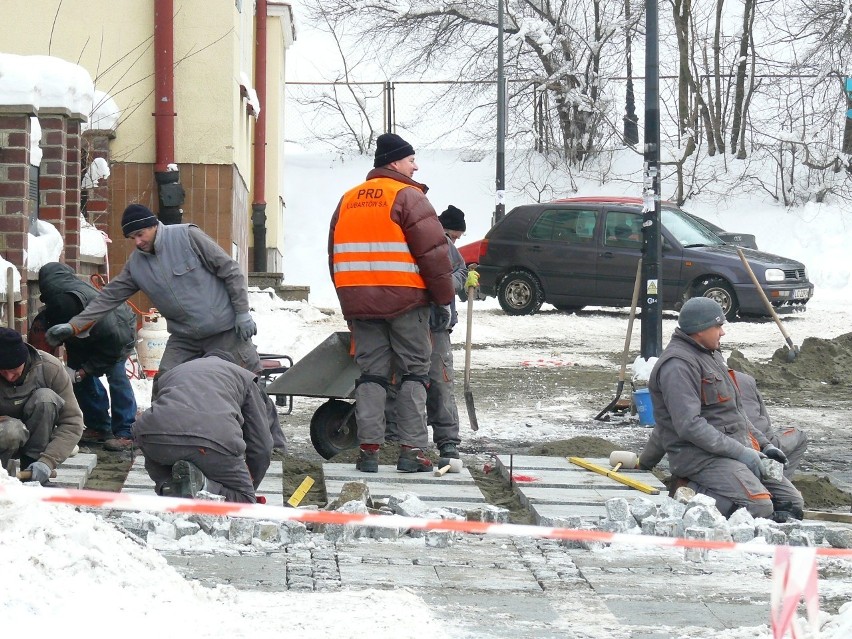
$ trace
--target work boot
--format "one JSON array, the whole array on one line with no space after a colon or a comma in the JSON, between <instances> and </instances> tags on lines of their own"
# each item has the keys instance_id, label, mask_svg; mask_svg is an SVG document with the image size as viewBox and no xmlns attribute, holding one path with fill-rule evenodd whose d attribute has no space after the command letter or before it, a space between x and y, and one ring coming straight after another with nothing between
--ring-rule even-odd
<instances>
[{"instance_id":1,"label":"work boot","mask_svg":"<svg viewBox=\"0 0 852 639\"><path fill-rule=\"evenodd\" d=\"M433 465L431 461L420 448L410 447L403 446L397 464L397 470L401 472L428 472L433 470Z\"/></svg>"},{"instance_id":2,"label":"work boot","mask_svg":"<svg viewBox=\"0 0 852 639\"><path fill-rule=\"evenodd\" d=\"M195 498L198 492L205 490L207 483L206 478L197 466L185 460L181 460L174 464L172 468L172 480L163 485L162 490L162 495L167 496L187 498Z\"/></svg>"},{"instance_id":3,"label":"work boot","mask_svg":"<svg viewBox=\"0 0 852 639\"><path fill-rule=\"evenodd\" d=\"M451 442L440 445L439 450L439 458L448 458L459 459L460 457L456 444Z\"/></svg>"},{"instance_id":4,"label":"work boot","mask_svg":"<svg viewBox=\"0 0 852 639\"><path fill-rule=\"evenodd\" d=\"M107 440L112 435L108 431L104 431L86 427L81 436L80 442L85 443L101 443Z\"/></svg>"},{"instance_id":5,"label":"work boot","mask_svg":"<svg viewBox=\"0 0 852 639\"><path fill-rule=\"evenodd\" d=\"M134 443L133 438L116 437L107 439L104 443L103 448L108 451L117 452L128 450L132 450Z\"/></svg>"},{"instance_id":6,"label":"work boot","mask_svg":"<svg viewBox=\"0 0 852 639\"><path fill-rule=\"evenodd\" d=\"M360 448L358 460L356 462L356 470L363 472L376 473L378 470L378 450L373 451L361 449Z\"/></svg>"}]
</instances>

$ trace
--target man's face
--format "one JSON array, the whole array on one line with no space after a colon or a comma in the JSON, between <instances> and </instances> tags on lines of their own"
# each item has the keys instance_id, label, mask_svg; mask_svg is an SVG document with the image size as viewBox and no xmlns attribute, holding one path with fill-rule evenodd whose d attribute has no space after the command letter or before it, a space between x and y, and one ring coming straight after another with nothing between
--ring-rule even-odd
<instances>
[{"instance_id":1,"label":"man's face","mask_svg":"<svg viewBox=\"0 0 852 639\"><path fill-rule=\"evenodd\" d=\"M15 368L11 369L0 369L0 377L1 377L11 384L16 382L21 376L25 366L25 364L21 364L21 365Z\"/></svg>"},{"instance_id":2,"label":"man's face","mask_svg":"<svg viewBox=\"0 0 852 639\"><path fill-rule=\"evenodd\" d=\"M409 178L412 178L414 172L418 170L418 167L415 160L415 154L389 164L388 166L394 170L404 175Z\"/></svg>"},{"instance_id":3,"label":"man's face","mask_svg":"<svg viewBox=\"0 0 852 639\"><path fill-rule=\"evenodd\" d=\"M463 236L464 232L456 230L446 230L445 233L450 240L455 244L456 241Z\"/></svg>"},{"instance_id":4,"label":"man's face","mask_svg":"<svg viewBox=\"0 0 852 639\"><path fill-rule=\"evenodd\" d=\"M721 349L720 348L721 337L725 335L725 332L723 326L714 326L691 335L692 338L698 343L705 348L712 351Z\"/></svg>"},{"instance_id":5,"label":"man's face","mask_svg":"<svg viewBox=\"0 0 852 639\"><path fill-rule=\"evenodd\" d=\"M155 238L157 230L157 226L151 226L133 232L128 235L128 238L134 242L136 248L144 252L152 252Z\"/></svg>"}]
</instances>

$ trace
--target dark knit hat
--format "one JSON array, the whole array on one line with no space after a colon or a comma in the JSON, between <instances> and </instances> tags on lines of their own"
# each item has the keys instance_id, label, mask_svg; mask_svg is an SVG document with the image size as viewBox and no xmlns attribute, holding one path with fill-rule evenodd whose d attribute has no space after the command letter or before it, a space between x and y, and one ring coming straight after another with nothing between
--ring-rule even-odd
<instances>
[{"instance_id":1,"label":"dark knit hat","mask_svg":"<svg viewBox=\"0 0 852 639\"><path fill-rule=\"evenodd\" d=\"M466 231L465 213L453 205L449 205L447 208L438 218L445 230Z\"/></svg>"},{"instance_id":2,"label":"dark knit hat","mask_svg":"<svg viewBox=\"0 0 852 639\"><path fill-rule=\"evenodd\" d=\"M122 217L122 232L126 238L132 233L141 229L159 225L158 219L150 209L140 204L131 204L125 210Z\"/></svg>"},{"instance_id":3,"label":"dark knit hat","mask_svg":"<svg viewBox=\"0 0 852 639\"><path fill-rule=\"evenodd\" d=\"M413 147L398 135L390 133L385 133L378 137L376 143L376 151L374 163L374 167L376 168L385 166L395 161L400 160L415 154Z\"/></svg>"},{"instance_id":4,"label":"dark knit hat","mask_svg":"<svg viewBox=\"0 0 852 639\"><path fill-rule=\"evenodd\" d=\"M687 334L695 334L714 326L722 326L725 322L725 315L723 309L716 301L706 297L694 297L686 301L680 311L678 319L678 324L681 330Z\"/></svg>"},{"instance_id":5,"label":"dark knit hat","mask_svg":"<svg viewBox=\"0 0 852 639\"><path fill-rule=\"evenodd\" d=\"M23 341L21 334L14 330L6 327L0 327L0 370L9 370L17 368L26 362L28 353L28 349Z\"/></svg>"}]
</instances>

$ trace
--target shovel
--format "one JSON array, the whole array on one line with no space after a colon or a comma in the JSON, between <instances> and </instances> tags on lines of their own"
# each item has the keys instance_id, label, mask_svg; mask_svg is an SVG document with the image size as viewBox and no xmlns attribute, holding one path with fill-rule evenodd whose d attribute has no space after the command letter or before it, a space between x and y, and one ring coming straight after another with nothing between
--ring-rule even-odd
<instances>
[{"instance_id":1,"label":"shovel","mask_svg":"<svg viewBox=\"0 0 852 639\"><path fill-rule=\"evenodd\" d=\"M764 304L774 320L786 341L788 349L786 357L788 362L793 362L799 354L799 347L795 345L779 318L774 308L762 288L744 254L741 248L736 248L737 252L751 279L762 299Z\"/></svg>"},{"instance_id":2,"label":"shovel","mask_svg":"<svg viewBox=\"0 0 852 639\"><path fill-rule=\"evenodd\" d=\"M642 259L640 258L638 262L632 298L627 331L624 346L621 365L615 397L595 418L595 420L601 420L602 416L614 409L622 393L624 385L627 362L632 334L632 330L635 316L641 282Z\"/></svg>"},{"instance_id":3,"label":"shovel","mask_svg":"<svg viewBox=\"0 0 852 639\"><path fill-rule=\"evenodd\" d=\"M467 321L465 351L464 388L464 397L470 424L472 430L477 431L479 427L475 409L473 396L470 387L471 340L472 334L472 325L473 303L476 292L476 287L467 287Z\"/></svg>"}]
</instances>

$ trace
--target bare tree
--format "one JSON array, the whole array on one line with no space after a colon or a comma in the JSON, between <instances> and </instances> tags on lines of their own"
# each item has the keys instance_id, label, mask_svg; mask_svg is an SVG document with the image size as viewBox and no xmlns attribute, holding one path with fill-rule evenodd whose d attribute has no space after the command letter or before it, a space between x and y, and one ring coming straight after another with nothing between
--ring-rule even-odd
<instances>
[{"instance_id":1,"label":"bare tree","mask_svg":"<svg viewBox=\"0 0 852 639\"><path fill-rule=\"evenodd\" d=\"M513 82L509 97L510 111L538 103L542 114L553 126L544 126L555 134L555 152L570 164L582 164L597 148L601 136L602 114L610 107L602 89L603 76L619 69L623 55L623 40L617 36L624 31L624 0L500 0L506 3L506 74ZM344 26L352 32L356 46L384 57L397 79L439 70L443 76L484 83L460 85L452 89L480 99L488 93L493 96L493 83L496 79L496 3L473 0L457 0L438 3L410 3L402 5L394 0L343 0L333 3L311 0L308 13L314 21L334 29ZM532 132L532 123L528 121L525 130Z\"/></svg>"}]
</instances>

